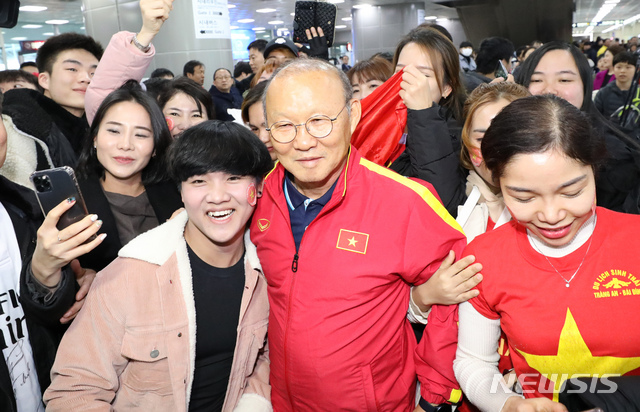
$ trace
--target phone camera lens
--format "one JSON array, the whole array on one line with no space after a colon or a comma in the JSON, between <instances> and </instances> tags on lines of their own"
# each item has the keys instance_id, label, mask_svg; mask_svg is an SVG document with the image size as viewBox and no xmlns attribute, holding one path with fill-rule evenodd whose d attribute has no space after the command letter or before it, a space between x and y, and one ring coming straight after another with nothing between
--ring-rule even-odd
<instances>
[{"instance_id":1,"label":"phone camera lens","mask_svg":"<svg viewBox=\"0 0 640 412\"><path fill-rule=\"evenodd\" d=\"M51 190L51 184L50 179L46 176L38 176L33 179L35 187L38 192L46 192Z\"/></svg>"}]
</instances>

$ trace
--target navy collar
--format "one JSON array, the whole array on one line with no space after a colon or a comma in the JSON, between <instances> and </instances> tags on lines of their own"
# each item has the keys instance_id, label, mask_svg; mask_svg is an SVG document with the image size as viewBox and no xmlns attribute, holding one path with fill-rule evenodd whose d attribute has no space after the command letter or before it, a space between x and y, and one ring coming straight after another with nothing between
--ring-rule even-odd
<instances>
[{"instance_id":1,"label":"navy collar","mask_svg":"<svg viewBox=\"0 0 640 412\"><path fill-rule=\"evenodd\" d=\"M283 187L288 206L291 210L295 210L302 205L305 204L305 209L307 208L309 203L313 202L322 206L325 206L331 198L338 180L336 180L332 186L324 195L317 199L312 200L298 191L298 190L292 182L290 177L290 173L286 171Z\"/></svg>"}]
</instances>

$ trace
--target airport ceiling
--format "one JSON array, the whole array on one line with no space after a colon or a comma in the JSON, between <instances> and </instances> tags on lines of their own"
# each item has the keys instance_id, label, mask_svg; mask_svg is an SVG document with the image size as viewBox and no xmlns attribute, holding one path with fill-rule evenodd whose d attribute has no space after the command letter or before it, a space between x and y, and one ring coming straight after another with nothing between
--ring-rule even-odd
<instances>
[{"instance_id":1,"label":"airport ceiling","mask_svg":"<svg viewBox=\"0 0 640 412\"><path fill-rule=\"evenodd\" d=\"M48 8L41 12L25 11L20 12L18 25L12 29L3 29L5 43L24 39L33 40L45 39L53 34L53 26L44 22L51 20L66 20L70 22L59 26L60 32L71 31L84 31L82 8L82 0L21 0L21 6L43 6ZM294 9L294 0L228 0L230 18L232 27L248 29L263 27L267 29L286 27L291 29ZM608 23L623 21L636 16L640 17L640 1L636 0L610 0L575 0L576 6L573 23L580 26L574 28L574 33L582 33L587 27L585 23L591 22L605 3L614 3L615 7L601 20ZM337 30L351 30L350 14L352 7L369 4L374 5L394 4L405 2L401 0L330 0L337 5L338 10L336 26ZM428 0L425 3L425 17L434 16L438 18L458 18L454 9L434 4ZM597 36L612 25L611 24L594 26L593 33ZM250 23L238 23L238 20L255 19ZM267 12L256 12L264 9L272 9ZM284 22L276 24L269 24L278 21ZM512 1L530 1L528 0L508 0ZM186 0L176 0L177 3ZM113 2L118 0L105 0Z\"/></svg>"}]
</instances>

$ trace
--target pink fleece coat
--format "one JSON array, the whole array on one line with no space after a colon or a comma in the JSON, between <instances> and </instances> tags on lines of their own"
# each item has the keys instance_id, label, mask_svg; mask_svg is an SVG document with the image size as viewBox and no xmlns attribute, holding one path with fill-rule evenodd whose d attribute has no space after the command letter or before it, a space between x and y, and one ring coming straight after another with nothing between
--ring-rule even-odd
<instances>
[{"instance_id":1,"label":"pink fleece coat","mask_svg":"<svg viewBox=\"0 0 640 412\"><path fill-rule=\"evenodd\" d=\"M107 95L119 87L126 81L130 79L141 81L155 54L155 49L152 44L150 50L145 53L130 43L135 33L123 31L113 35L94 74L85 96L85 110L87 121L91 124L99 106Z\"/></svg>"},{"instance_id":2,"label":"pink fleece coat","mask_svg":"<svg viewBox=\"0 0 640 412\"><path fill-rule=\"evenodd\" d=\"M137 237L121 250L118 258L97 275L83 308L63 338L51 373L52 381L44 396L48 411L122 411L187 412L194 372L196 329L207 325L196 325L191 271L183 232L188 216L184 212L162 225ZM255 249L246 235L245 240L245 289L242 297L236 347L223 411L271 412L268 352L266 338L269 310L266 284Z\"/></svg>"}]
</instances>

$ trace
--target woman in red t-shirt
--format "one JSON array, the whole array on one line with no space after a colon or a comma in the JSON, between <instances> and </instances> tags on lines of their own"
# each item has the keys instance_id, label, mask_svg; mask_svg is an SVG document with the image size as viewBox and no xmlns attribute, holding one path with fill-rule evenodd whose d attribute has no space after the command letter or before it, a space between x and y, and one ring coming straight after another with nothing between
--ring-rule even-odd
<instances>
[{"instance_id":1,"label":"woman in red t-shirt","mask_svg":"<svg viewBox=\"0 0 640 412\"><path fill-rule=\"evenodd\" d=\"M482 141L482 154L485 164L499 184L512 221L475 239L465 250L464 255L474 255L483 268L483 281L478 285L479 295L459 307L459 344L454 369L463 390L469 399L483 411L516 411L523 410L561 412L567 409L557 401L564 383L581 376L640 375L640 330L637 319L628 315L640 311L640 263L634 255L640 246L637 235L640 224L640 217L613 212L596 206L595 171L606 153L603 141L590 126L588 119L569 103L555 96L545 95L519 99L503 109L493 120ZM524 398L506 388L497 366L499 357L497 352L501 329L506 334L515 371L523 390Z\"/></svg>"}]
</instances>

